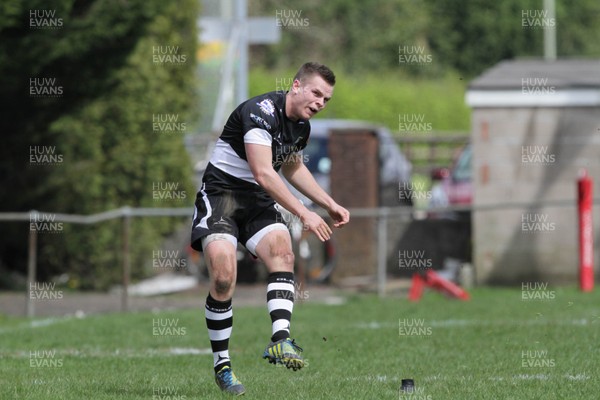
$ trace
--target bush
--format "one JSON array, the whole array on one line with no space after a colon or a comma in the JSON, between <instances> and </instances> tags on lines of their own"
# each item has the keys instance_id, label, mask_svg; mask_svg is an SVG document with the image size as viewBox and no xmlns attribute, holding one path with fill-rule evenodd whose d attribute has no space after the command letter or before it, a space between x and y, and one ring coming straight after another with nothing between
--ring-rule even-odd
<instances>
[{"instance_id":1,"label":"bush","mask_svg":"<svg viewBox=\"0 0 600 400\"><path fill-rule=\"evenodd\" d=\"M317 118L356 119L370 121L383 125L394 131L398 131L400 115L409 114L413 117L423 118L425 123L430 123L433 131L446 131L451 130L466 131L470 130L470 110L465 103L464 98L467 82L455 74L448 74L441 78L418 78L410 77L399 72L374 73L354 75L341 72L332 67L337 76L333 99ZM282 82L290 82L296 71L292 70L282 71L269 71L255 67L250 74L250 94L255 95L282 88L277 86Z\"/></svg>"}]
</instances>

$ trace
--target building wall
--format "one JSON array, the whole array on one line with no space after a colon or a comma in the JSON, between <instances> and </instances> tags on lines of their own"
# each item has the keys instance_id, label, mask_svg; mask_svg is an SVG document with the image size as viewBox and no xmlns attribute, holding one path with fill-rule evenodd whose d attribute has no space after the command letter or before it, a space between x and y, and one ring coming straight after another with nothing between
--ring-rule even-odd
<instances>
[{"instance_id":1,"label":"building wall","mask_svg":"<svg viewBox=\"0 0 600 400\"><path fill-rule=\"evenodd\" d=\"M594 182L594 200L600 199L600 108L596 107L574 108L474 108L472 119L474 206L503 205L490 209L475 211L473 215L473 257L478 283L519 284L526 281L539 281L555 283L576 283L578 274L577 213L576 203L577 191L576 180L580 169L586 167ZM594 206L594 231L595 265L598 266L600 235L600 207ZM568 200L568 206L548 205L548 201Z\"/></svg>"}]
</instances>

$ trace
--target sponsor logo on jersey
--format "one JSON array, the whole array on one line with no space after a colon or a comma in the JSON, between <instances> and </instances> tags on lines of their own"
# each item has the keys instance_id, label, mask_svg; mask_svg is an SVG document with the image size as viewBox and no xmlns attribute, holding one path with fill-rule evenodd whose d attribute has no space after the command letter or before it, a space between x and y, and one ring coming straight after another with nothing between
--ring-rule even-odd
<instances>
[{"instance_id":1,"label":"sponsor logo on jersey","mask_svg":"<svg viewBox=\"0 0 600 400\"><path fill-rule=\"evenodd\" d=\"M262 112L270 116L273 116L275 111L275 107L273 101L270 99L265 99L258 103L257 104L260 108Z\"/></svg>"},{"instance_id":2,"label":"sponsor logo on jersey","mask_svg":"<svg viewBox=\"0 0 600 400\"><path fill-rule=\"evenodd\" d=\"M271 130L272 129L270 124L264 119L263 118L252 113L250 113L250 118L255 122L258 124L262 125L269 130Z\"/></svg>"}]
</instances>

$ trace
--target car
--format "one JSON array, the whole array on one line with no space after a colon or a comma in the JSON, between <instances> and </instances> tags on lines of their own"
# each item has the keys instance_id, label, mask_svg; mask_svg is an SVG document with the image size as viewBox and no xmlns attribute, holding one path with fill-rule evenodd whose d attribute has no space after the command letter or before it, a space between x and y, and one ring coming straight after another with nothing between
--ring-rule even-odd
<instances>
[{"instance_id":1,"label":"car","mask_svg":"<svg viewBox=\"0 0 600 400\"><path fill-rule=\"evenodd\" d=\"M431 198L429 204L429 208L434 208L452 206L471 206L473 199L472 170L472 146L466 143L459 151L451 167L449 168L437 168L432 170L431 177L433 183L431 191ZM451 211L437 212L430 211L429 218L448 218L452 219L461 218L466 218L470 216L470 211Z\"/></svg>"}]
</instances>

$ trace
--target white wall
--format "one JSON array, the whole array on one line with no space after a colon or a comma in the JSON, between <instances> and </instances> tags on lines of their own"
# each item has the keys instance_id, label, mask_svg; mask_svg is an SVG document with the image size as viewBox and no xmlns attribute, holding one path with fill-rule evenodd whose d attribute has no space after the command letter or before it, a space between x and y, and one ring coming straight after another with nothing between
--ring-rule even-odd
<instances>
[{"instance_id":1,"label":"white wall","mask_svg":"<svg viewBox=\"0 0 600 400\"><path fill-rule=\"evenodd\" d=\"M472 116L472 138L474 153L474 206L504 203L512 207L490 211L475 211L473 217L473 256L478 283L496 283L519 284L526 281L539 281L557 283L577 283L578 263L576 198L576 181L579 169L586 167L594 181L595 199L600 199L600 107L560 108L474 108ZM596 276L598 276L600 232L600 207L594 206L594 231ZM549 206L544 202L566 200L571 204L567 207ZM518 203L531 204L526 207Z\"/></svg>"}]
</instances>

